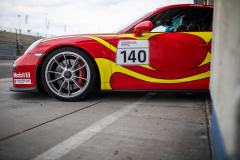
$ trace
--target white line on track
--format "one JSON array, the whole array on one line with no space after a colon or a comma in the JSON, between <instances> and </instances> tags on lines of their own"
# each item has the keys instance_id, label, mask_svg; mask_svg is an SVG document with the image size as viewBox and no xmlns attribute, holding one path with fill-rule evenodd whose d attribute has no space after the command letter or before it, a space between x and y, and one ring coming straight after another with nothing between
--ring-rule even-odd
<instances>
[{"instance_id":1,"label":"white line on track","mask_svg":"<svg viewBox=\"0 0 240 160\"><path fill-rule=\"evenodd\" d=\"M8 80L13 78L2 78L4 79L0 79L1 80Z\"/></svg>"},{"instance_id":2,"label":"white line on track","mask_svg":"<svg viewBox=\"0 0 240 160\"><path fill-rule=\"evenodd\" d=\"M114 122L128 113L136 107L140 105L157 93L155 92L149 92L149 93L142 97L136 101L124 107L110 115L106 117L92 125L80 132L57 145L52 148L41 154L32 160L54 160L58 159L67 154L71 151L75 149L88 140L101 131L106 127Z\"/></svg>"}]
</instances>

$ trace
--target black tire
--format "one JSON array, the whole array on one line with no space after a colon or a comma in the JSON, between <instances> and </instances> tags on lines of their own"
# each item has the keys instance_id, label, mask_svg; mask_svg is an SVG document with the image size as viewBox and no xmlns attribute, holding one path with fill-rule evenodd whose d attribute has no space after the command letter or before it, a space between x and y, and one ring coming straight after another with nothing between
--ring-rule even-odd
<instances>
[{"instance_id":1,"label":"black tire","mask_svg":"<svg viewBox=\"0 0 240 160\"><path fill-rule=\"evenodd\" d=\"M56 50L49 54L45 60L42 67L41 74L42 81L46 91L52 96L58 99L65 101L76 101L81 99L85 97L92 92L95 87L97 78L97 72L92 58L86 53L80 49L68 47L64 47Z\"/></svg>"}]
</instances>

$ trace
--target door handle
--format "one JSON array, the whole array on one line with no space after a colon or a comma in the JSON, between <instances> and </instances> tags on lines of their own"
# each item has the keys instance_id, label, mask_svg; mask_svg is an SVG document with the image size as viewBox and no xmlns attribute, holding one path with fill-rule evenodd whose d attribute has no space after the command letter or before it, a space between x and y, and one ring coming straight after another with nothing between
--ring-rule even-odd
<instances>
[{"instance_id":1,"label":"door handle","mask_svg":"<svg viewBox=\"0 0 240 160\"><path fill-rule=\"evenodd\" d=\"M197 46L202 47L211 47L211 43L208 44L202 43Z\"/></svg>"}]
</instances>

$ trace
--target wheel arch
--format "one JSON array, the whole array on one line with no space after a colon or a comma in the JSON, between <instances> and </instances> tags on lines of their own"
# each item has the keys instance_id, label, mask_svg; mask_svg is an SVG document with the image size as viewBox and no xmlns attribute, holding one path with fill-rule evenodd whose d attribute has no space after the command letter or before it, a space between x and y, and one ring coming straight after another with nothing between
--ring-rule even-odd
<instances>
[{"instance_id":1,"label":"wheel arch","mask_svg":"<svg viewBox=\"0 0 240 160\"><path fill-rule=\"evenodd\" d=\"M37 77L37 86L39 90L39 92L44 92L45 89L44 88L41 78L41 72L43 64L45 60L49 55L49 54L58 49L62 48L69 47L73 48L78 49L86 53L93 62L94 66L97 71L97 80L96 89L100 89L101 87L101 81L99 68L96 62L90 53L89 53L85 50L79 47L70 45L63 45L61 46L60 46L53 48L50 50L44 55L37 68L36 79Z\"/></svg>"}]
</instances>

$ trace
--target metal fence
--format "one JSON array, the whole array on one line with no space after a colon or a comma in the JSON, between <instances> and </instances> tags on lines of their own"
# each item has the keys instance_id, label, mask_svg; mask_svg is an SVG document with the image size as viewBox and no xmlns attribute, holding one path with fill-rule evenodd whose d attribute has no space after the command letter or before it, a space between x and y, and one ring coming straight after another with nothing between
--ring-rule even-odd
<instances>
[{"instance_id":1,"label":"metal fence","mask_svg":"<svg viewBox=\"0 0 240 160\"><path fill-rule=\"evenodd\" d=\"M48 35L41 33L37 32L33 32L30 30L24 30L13 28L6 27L0 26L0 59L15 59L20 56L19 50L17 50L17 45L16 41L19 40L23 45L23 54L29 46L34 42L39 39L50 37L54 36L55 35L48 34Z\"/></svg>"}]
</instances>

